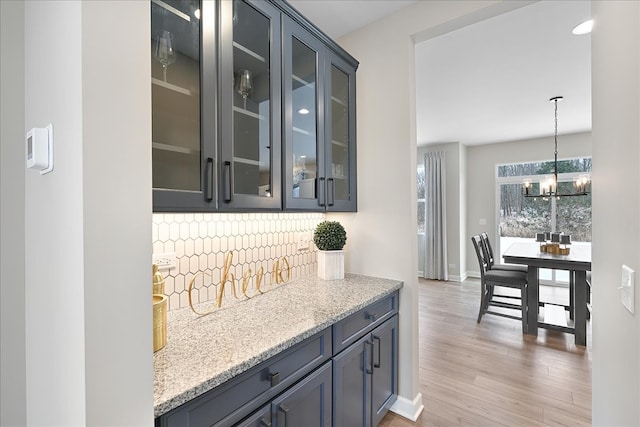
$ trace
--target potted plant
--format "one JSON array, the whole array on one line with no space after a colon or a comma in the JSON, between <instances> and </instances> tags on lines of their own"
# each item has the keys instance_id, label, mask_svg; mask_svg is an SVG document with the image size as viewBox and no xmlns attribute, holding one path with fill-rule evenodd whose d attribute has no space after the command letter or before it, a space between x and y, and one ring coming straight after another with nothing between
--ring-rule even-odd
<instances>
[{"instance_id":1,"label":"potted plant","mask_svg":"<svg viewBox=\"0 0 640 427\"><path fill-rule=\"evenodd\" d=\"M346 232L343 226L337 221L323 221L317 225L313 236L313 240L318 250L318 275L321 279L325 280L344 279L344 251L342 250L347 240Z\"/></svg>"}]
</instances>

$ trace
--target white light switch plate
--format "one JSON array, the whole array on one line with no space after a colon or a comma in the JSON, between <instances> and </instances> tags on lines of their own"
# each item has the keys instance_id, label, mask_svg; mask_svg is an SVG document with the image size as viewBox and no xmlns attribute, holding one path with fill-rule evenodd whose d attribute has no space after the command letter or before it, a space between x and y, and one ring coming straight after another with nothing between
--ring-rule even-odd
<instances>
[{"instance_id":1,"label":"white light switch plate","mask_svg":"<svg viewBox=\"0 0 640 427\"><path fill-rule=\"evenodd\" d=\"M620 288L621 294L621 302L630 313L634 314L635 310L635 271L629 267L623 264L622 269L621 284Z\"/></svg>"}]
</instances>

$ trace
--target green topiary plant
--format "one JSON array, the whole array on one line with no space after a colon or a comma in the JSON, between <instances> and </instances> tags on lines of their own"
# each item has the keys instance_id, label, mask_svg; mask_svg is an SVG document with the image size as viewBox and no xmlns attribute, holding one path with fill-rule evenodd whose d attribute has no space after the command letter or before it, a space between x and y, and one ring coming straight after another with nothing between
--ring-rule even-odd
<instances>
[{"instance_id":1,"label":"green topiary plant","mask_svg":"<svg viewBox=\"0 0 640 427\"><path fill-rule=\"evenodd\" d=\"M338 221L324 221L318 224L314 232L313 241L319 250L327 251L342 250L347 240L346 232L343 226Z\"/></svg>"}]
</instances>

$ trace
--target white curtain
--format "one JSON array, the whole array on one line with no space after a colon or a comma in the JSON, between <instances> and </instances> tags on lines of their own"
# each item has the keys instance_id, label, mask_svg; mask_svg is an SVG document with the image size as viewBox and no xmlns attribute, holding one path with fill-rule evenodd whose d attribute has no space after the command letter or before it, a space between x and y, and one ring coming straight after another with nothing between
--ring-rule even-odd
<instances>
[{"instance_id":1,"label":"white curtain","mask_svg":"<svg viewBox=\"0 0 640 427\"><path fill-rule=\"evenodd\" d=\"M448 280L446 228L446 196L445 173L445 152L429 152L424 155L425 171L425 246L424 278L439 280Z\"/></svg>"}]
</instances>

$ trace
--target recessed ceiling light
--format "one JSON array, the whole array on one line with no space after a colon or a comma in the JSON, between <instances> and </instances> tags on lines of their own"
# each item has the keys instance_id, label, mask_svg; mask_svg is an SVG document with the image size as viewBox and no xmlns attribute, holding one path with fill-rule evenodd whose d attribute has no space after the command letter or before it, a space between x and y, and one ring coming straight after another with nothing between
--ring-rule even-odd
<instances>
[{"instance_id":1,"label":"recessed ceiling light","mask_svg":"<svg viewBox=\"0 0 640 427\"><path fill-rule=\"evenodd\" d=\"M308 109L304 108L300 108L298 111L299 114L304 115L309 114L310 111Z\"/></svg>"},{"instance_id":2,"label":"recessed ceiling light","mask_svg":"<svg viewBox=\"0 0 640 427\"><path fill-rule=\"evenodd\" d=\"M591 33L593 27L593 23L594 23L592 19L590 19L578 25L572 30L572 34L576 35L580 35L587 34Z\"/></svg>"}]
</instances>

